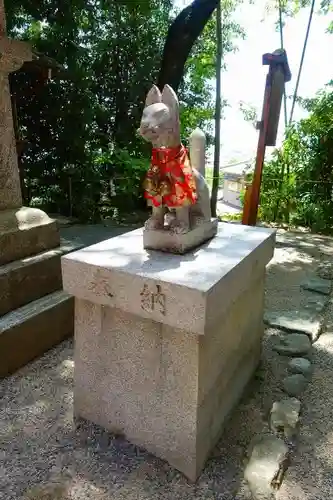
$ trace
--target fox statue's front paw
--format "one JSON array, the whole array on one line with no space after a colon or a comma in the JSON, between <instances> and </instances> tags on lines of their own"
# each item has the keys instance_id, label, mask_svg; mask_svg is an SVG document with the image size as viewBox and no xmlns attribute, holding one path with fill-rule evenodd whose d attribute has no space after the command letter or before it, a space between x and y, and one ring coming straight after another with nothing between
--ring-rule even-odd
<instances>
[{"instance_id":1,"label":"fox statue's front paw","mask_svg":"<svg viewBox=\"0 0 333 500\"><path fill-rule=\"evenodd\" d=\"M193 227L196 227L201 225L205 223L206 221L205 217L202 215L196 214L191 217L191 223Z\"/></svg>"},{"instance_id":2,"label":"fox statue's front paw","mask_svg":"<svg viewBox=\"0 0 333 500\"><path fill-rule=\"evenodd\" d=\"M164 228L164 217L162 221L160 218L159 218L152 216L145 222L145 229L154 230L159 230Z\"/></svg>"},{"instance_id":3,"label":"fox statue's front paw","mask_svg":"<svg viewBox=\"0 0 333 500\"><path fill-rule=\"evenodd\" d=\"M183 221L181 221L175 220L171 226L171 230L176 234L184 234L190 231L190 225L187 223Z\"/></svg>"}]
</instances>

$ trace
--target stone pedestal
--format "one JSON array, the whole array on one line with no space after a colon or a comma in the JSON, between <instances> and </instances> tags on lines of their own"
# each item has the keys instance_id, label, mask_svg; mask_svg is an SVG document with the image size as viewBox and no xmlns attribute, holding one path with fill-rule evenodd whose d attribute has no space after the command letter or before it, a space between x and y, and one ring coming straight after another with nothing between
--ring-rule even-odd
<instances>
[{"instance_id":1,"label":"stone pedestal","mask_svg":"<svg viewBox=\"0 0 333 500\"><path fill-rule=\"evenodd\" d=\"M164 459L192 480L196 479L220 435L226 417L236 404L259 361L263 331L263 311L265 267L273 255L275 234L272 230L220 223L217 236L200 248L183 256L144 250L142 246L143 230L139 229L62 257L63 286L66 291L75 296L75 365L74 408L75 414L117 433L123 433L128 439Z\"/></svg>"}]
</instances>

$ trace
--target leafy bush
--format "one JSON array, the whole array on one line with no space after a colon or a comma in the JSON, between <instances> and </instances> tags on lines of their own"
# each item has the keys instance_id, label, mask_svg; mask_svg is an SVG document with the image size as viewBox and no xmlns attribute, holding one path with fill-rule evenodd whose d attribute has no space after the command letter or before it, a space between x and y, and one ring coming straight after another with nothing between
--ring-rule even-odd
<instances>
[{"instance_id":1,"label":"leafy bush","mask_svg":"<svg viewBox=\"0 0 333 500\"><path fill-rule=\"evenodd\" d=\"M295 191L295 178L294 174L288 176L284 175L287 169L286 160L281 151L276 151L271 161L264 165L261 193L259 212L259 216L261 220L272 222L288 222L290 209L294 205Z\"/></svg>"},{"instance_id":2,"label":"leafy bush","mask_svg":"<svg viewBox=\"0 0 333 500\"><path fill-rule=\"evenodd\" d=\"M147 2L132 0L110 1L98 0L91 2L73 0L59 3L48 0L31 1L5 0L8 33L13 37L31 42L35 50L56 60L61 69L54 69L50 80L45 79L39 71L18 71L10 75L10 86L16 104L20 137L27 145L21 157L21 173L25 204L36 204L48 212L77 216L84 220L94 221L117 210L135 210L146 206L142 196L141 179L149 160L149 148L136 133L148 89L157 79L166 33L175 12L172 0L151 0ZM184 78L179 93L181 108L182 137L185 142L194 128L199 126L207 132L209 144L212 139L209 125L214 116L214 110L210 82L215 73L216 42L215 23L213 17L197 42L186 65ZM234 1L230 6L223 25L224 55L235 49L233 39L242 35L239 26L231 20L231 15L238 2ZM111 178L115 186L109 186ZM111 195L114 187L117 195Z\"/></svg>"},{"instance_id":3,"label":"leafy bush","mask_svg":"<svg viewBox=\"0 0 333 500\"><path fill-rule=\"evenodd\" d=\"M286 138L281 149L276 151L271 161L264 164L260 208L260 216L263 220L277 222L281 221L306 226L316 231L330 231L333 226L333 96L332 82L313 99L301 100L302 105L309 111L309 116L294 125L287 131Z\"/></svg>"}]
</instances>

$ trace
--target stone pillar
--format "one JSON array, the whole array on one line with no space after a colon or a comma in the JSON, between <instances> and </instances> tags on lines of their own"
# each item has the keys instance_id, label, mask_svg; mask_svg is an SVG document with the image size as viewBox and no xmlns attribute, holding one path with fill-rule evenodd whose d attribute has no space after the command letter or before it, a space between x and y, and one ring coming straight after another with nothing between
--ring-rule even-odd
<instances>
[{"instance_id":1,"label":"stone pillar","mask_svg":"<svg viewBox=\"0 0 333 500\"><path fill-rule=\"evenodd\" d=\"M10 72L14 71L20 68L24 62L32 59L32 53L29 45L25 43L8 39L6 35L6 24L4 8L4 0L0 0L0 93L1 97L0 104L0 210L15 208L20 208L22 205L22 199L18 167L16 145L13 122L10 93L8 76Z\"/></svg>"},{"instance_id":2,"label":"stone pillar","mask_svg":"<svg viewBox=\"0 0 333 500\"><path fill-rule=\"evenodd\" d=\"M22 206L22 199L12 112L9 83L9 74L17 70L27 61L32 60L32 51L30 45L24 42L9 39L6 34L6 25L4 7L4 0L0 0L0 136L0 265L58 246L60 240L56 225L45 213L40 210Z\"/></svg>"},{"instance_id":3,"label":"stone pillar","mask_svg":"<svg viewBox=\"0 0 333 500\"><path fill-rule=\"evenodd\" d=\"M0 133L1 137L0 148L0 210L8 208L18 208L22 206L22 200L18 167L17 162L16 143L13 130L12 113L10 103L10 99L8 75L1 71L1 59L0 61L0 91L1 95L0 106Z\"/></svg>"}]
</instances>

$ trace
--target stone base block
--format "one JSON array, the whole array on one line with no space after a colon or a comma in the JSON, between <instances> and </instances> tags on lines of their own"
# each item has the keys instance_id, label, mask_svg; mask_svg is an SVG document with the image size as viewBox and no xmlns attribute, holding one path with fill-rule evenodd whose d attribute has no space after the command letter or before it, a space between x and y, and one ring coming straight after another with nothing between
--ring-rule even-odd
<instances>
[{"instance_id":1,"label":"stone base block","mask_svg":"<svg viewBox=\"0 0 333 500\"><path fill-rule=\"evenodd\" d=\"M130 314L82 300L77 300L75 306L75 377L74 410L76 415L91 421L117 434L124 434L128 440L143 447L152 453L167 461L194 482L197 478L222 432L224 421L240 398L260 359L261 343L263 332L263 280L261 276L209 329L204 336L198 336Z\"/></svg>"},{"instance_id":2,"label":"stone base block","mask_svg":"<svg viewBox=\"0 0 333 500\"><path fill-rule=\"evenodd\" d=\"M49 250L34 256L12 262L0 267L0 317L18 308L58 290L62 289L61 260L61 256L71 250L78 249L77 243L73 248L69 248L68 245L63 245L53 250Z\"/></svg>"},{"instance_id":3,"label":"stone base block","mask_svg":"<svg viewBox=\"0 0 333 500\"><path fill-rule=\"evenodd\" d=\"M152 230L144 229L143 234L143 245L146 250L155 250L174 253L177 254L184 254L196 248L212 238L216 235L218 226L218 219L213 219L200 225L199 225L187 233L183 234L176 234L171 232L166 229L162 230Z\"/></svg>"},{"instance_id":4,"label":"stone base block","mask_svg":"<svg viewBox=\"0 0 333 500\"><path fill-rule=\"evenodd\" d=\"M68 294L62 291L57 291L5 315L0 318L0 377L2 378L12 373L66 338L73 333L74 300Z\"/></svg>"},{"instance_id":5,"label":"stone base block","mask_svg":"<svg viewBox=\"0 0 333 500\"><path fill-rule=\"evenodd\" d=\"M272 256L274 248L274 231L227 224L219 224L219 234L204 246L183 256L157 252L148 253L141 247L143 230L137 230L70 254L62 259L64 289L75 296L75 365L74 404L75 414L117 433L124 434L128 439L164 459L194 481L200 473L208 456L219 438L227 417L241 396L260 358L263 318L265 266Z\"/></svg>"},{"instance_id":6,"label":"stone base block","mask_svg":"<svg viewBox=\"0 0 333 500\"><path fill-rule=\"evenodd\" d=\"M5 210L0 212L0 265L1 265L57 247L60 243L60 237L56 222L51 219L42 211L38 209L27 207Z\"/></svg>"}]
</instances>

